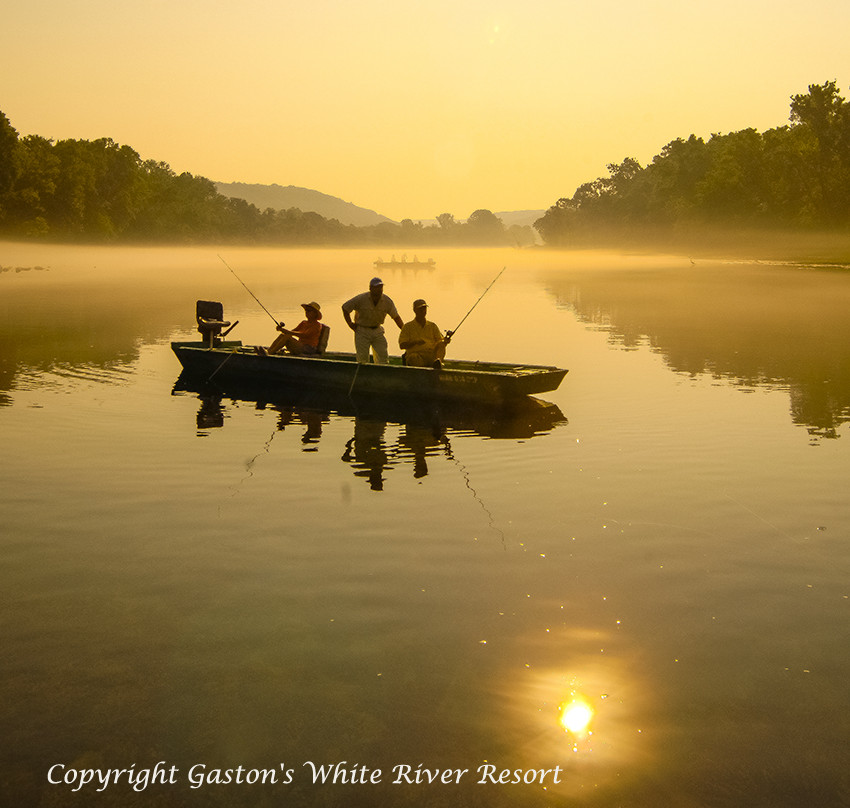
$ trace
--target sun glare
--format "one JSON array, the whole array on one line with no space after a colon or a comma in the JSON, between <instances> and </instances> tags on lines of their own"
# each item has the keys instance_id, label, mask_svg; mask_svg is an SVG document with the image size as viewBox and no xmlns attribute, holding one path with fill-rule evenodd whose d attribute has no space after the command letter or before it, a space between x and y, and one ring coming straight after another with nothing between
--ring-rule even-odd
<instances>
[{"instance_id":1,"label":"sun glare","mask_svg":"<svg viewBox=\"0 0 850 808\"><path fill-rule=\"evenodd\" d=\"M580 734L586 732L593 716L593 710L586 703L576 700L562 706L561 713L560 722L565 730L574 734Z\"/></svg>"}]
</instances>

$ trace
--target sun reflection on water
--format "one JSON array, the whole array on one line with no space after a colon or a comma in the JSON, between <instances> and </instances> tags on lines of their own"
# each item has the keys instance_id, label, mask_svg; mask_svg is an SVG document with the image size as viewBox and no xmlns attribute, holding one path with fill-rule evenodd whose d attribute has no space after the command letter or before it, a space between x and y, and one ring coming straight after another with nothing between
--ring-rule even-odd
<instances>
[{"instance_id":1,"label":"sun reflection on water","mask_svg":"<svg viewBox=\"0 0 850 808\"><path fill-rule=\"evenodd\" d=\"M514 680L514 687L503 692L507 723L502 727L519 765L536 768L558 765L564 774L557 784L547 784L547 790L569 798L591 793L602 794L607 788L641 775L652 760L655 734L647 731L652 711L650 689L641 681L632 660L612 654L603 659L577 648L582 642L581 632L565 631L559 639L566 640L556 653L546 647L544 665L529 664ZM562 650L565 646L572 650L566 654ZM545 655L529 653L531 657Z\"/></svg>"},{"instance_id":2,"label":"sun reflection on water","mask_svg":"<svg viewBox=\"0 0 850 808\"><path fill-rule=\"evenodd\" d=\"M577 736L581 736L588 732L589 726L594 714L593 709L584 701L580 699L574 699L574 700L561 706L561 714L560 721L565 731Z\"/></svg>"}]
</instances>

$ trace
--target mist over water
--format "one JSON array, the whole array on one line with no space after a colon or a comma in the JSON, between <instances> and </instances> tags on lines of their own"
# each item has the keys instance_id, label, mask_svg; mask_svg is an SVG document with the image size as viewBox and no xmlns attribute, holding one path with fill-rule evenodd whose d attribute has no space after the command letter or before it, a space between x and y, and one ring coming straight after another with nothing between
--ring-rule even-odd
<instances>
[{"instance_id":1,"label":"mist over water","mask_svg":"<svg viewBox=\"0 0 850 808\"><path fill-rule=\"evenodd\" d=\"M672 256L497 250L435 250L435 269L383 271L385 288L406 321L420 296L443 331L457 325L504 265L508 269L461 327L449 350L454 357L555 365L571 370L544 410L511 422L447 410L428 412L336 401L304 404L303 398L183 385L169 342L193 337L196 299L221 300L243 343L269 344L273 321L223 265L219 253L274 317L296 324L302 302L320 301L334 350L354 350L339 308L376 274L371 251L96 248L3 244L0 265L22 268L0 274L0 434L6 459L0 475L4 584L0 802L24 805L537 805L551 801L585 805L837 806L848 802L847 656L850 373L847 359L850 277L845 272ZM99 792L48 782L49 769L151 767L160 760L179 768L178 782L135 791L125 781ZM292 783L190 786L187 772L194 766L293 769ZM313 784L307 762L381 768L381 783ZM521 772L561 768L560 783L478 783L480 765ZM458 783L393 783L395 766L469 770ZM576 703L590 712L584 728L564 719ZM391 351L397 353L397 327L387 322Z\"/></svg>"}]
</instances>

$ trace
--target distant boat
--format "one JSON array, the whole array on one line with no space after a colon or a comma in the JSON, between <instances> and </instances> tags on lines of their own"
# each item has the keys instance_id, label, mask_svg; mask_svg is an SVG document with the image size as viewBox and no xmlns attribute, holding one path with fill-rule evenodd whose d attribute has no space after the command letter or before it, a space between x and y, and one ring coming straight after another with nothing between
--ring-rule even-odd
<instances>
[{"instance_id":1,"label":"distant boat","mask_svg":"<svg viewBox=\"0 0 850 808\"><path fill-rule=\"evenodd\" d=\"M394 254L390 261L385 261L380 258L374 262L374 266L378 269L395 269L399 268L412 269L434 269L436 264L435 260L430 258L425 261L420 261L415 255L412 261L408 261L405 253L400 260L396 260Z\"/></svg>"}]
</instances>

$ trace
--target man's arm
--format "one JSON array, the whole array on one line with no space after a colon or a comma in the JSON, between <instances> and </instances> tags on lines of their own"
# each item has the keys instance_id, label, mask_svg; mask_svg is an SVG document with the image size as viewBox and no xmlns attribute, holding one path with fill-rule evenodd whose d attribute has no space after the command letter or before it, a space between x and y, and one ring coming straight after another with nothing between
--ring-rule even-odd
<instances>
[{"instance_id":1,"label":"man's arm","mask_svg":"<svg viewBox=\"0 0 850 808\"><path fill-rule=\"evenodd\" d=\"M346 308L347 304L343 304L342 309L344 319L348 326L352 330L356 330L356 324L352 320L349 312Z\"/></svg>"},{"instance_id":2,"label":"man's arm","mask_svg":"<svg viewBox=\"0 0 850 808\"><path fill-rule=\"evenodd\" d=\"M393 301L385 296L384 297L381 302L385 303L384 310L397 325L401 330L405 323L399 315L396 307Z\"/></svg>"},{"instance_id":3,"label":"man's arm","mask_svg":"<svg viewBox=\"0 0 850 808\"><path fill-rule=\"evenodd\" d=\"M402 328L402 329L399 335L399 347L403 350L408 350L419 345L425 344L425 340L421 339L416 339L411 336L409 328Z\"/></svg>"},{"instance_id":4,"label":"man's arm","mask_svg":"<svg viewBox=\"0 0 850 808\"><path fill-rule=\"evenodd\" d=\"M283 329L283 332L295 337L301 337L309 333L315 329L310 325L309 321L302 321L292 330Z\"/></svg>"}]
</instances>

